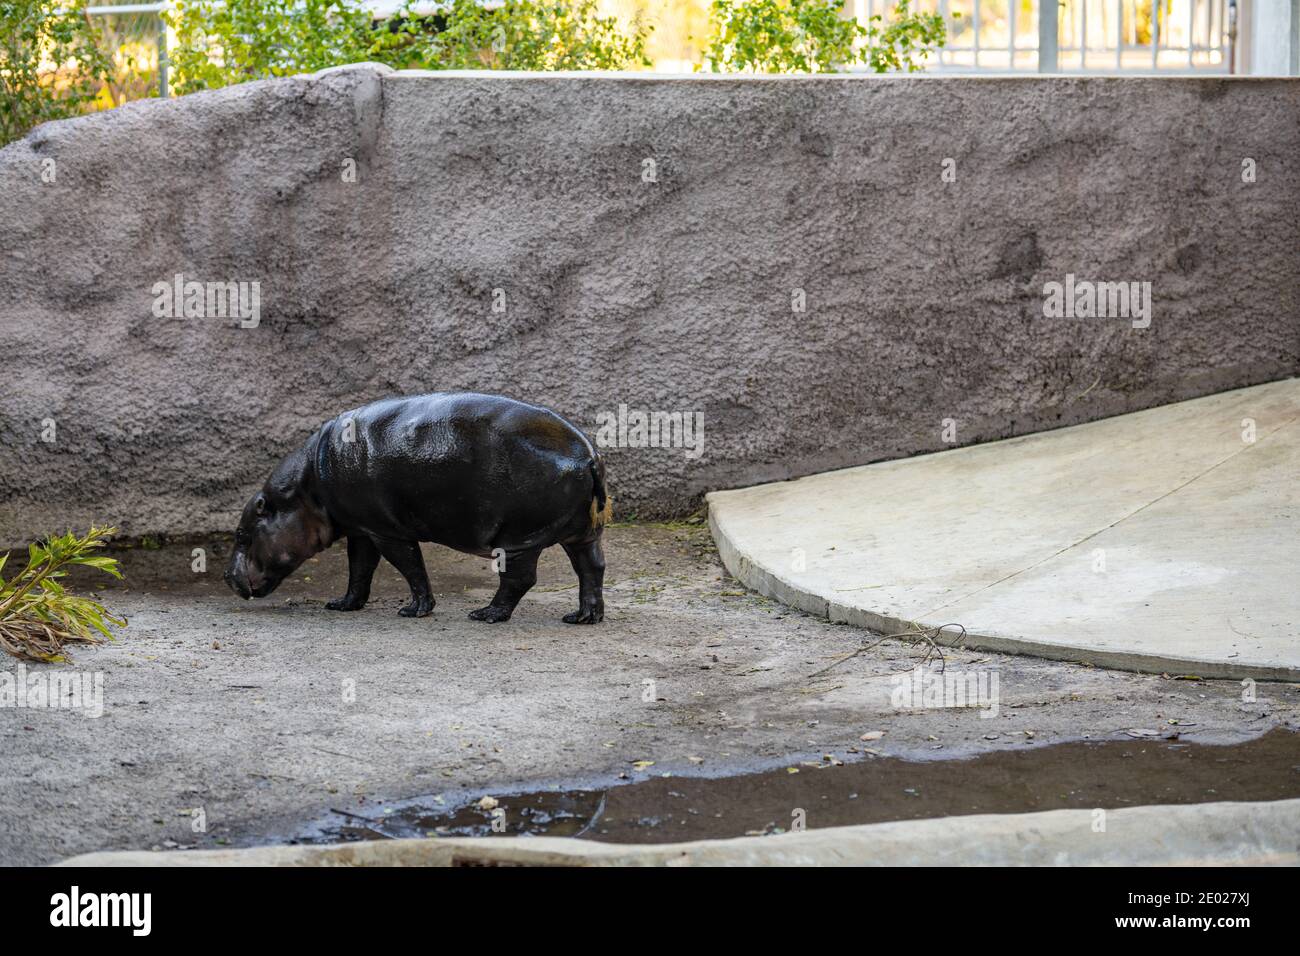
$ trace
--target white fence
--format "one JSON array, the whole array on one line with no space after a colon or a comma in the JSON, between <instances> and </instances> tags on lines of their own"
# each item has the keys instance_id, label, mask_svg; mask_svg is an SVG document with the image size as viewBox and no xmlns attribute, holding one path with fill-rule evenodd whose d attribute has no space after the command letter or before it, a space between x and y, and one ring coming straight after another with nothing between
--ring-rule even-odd
<instances>
[{"instance_id":1,"label":"white fence","mask_svg":"<svg viewBox=\"0 0 1300 956\"><path fill-rule=\"evenodd\" d=\"M929 67L940 71L1085 72L1165 72L1230 73L1235 0L1065 0L1043 3L1038 0L914 0L913 10L940 12L948 26L948 43ZM853 0L849 9L860 18L888 12L897 0Z\"/></svg>"}]
</instances>

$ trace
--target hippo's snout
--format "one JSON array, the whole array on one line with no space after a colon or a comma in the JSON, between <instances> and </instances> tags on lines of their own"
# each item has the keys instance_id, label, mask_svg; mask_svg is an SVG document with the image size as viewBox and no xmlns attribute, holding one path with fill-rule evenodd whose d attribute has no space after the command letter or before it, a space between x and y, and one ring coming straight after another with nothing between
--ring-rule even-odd
<instances>
[{"instance_id":1,"label":"hippo's snout","mask_svg":"<svg viewBox=\"0 0 1300 956\"><path fill-rule=\"evenodd\" d=\"M246 601L252 597L252 589L245 578L232 572L230 568L223 573L223 579L231 589Z\"/></svg>"},{"instance_id":2,"label":"hippo's snout","mask_svg":"<svg viewBox=\"0 0 1300 956\"><path fill-rule=\"evenodd\" d=\"M254 596L256 588L250 579L247 557L240 551L236 551L231 557L230 561L223 575L223 579L230 588L242 598L247 600Z\"/></svg>"}]
</instances>

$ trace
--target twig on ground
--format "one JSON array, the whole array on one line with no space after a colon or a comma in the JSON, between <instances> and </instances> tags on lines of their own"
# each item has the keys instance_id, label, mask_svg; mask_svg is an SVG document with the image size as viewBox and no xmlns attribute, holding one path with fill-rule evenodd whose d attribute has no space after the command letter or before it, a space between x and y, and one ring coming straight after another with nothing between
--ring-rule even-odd
<instances>
[{"instance_id":1,"label":"twig on ground","mask_svg":"<svg viewBox=\"0 0 1300 956\"><path fill-rule=\"evenodd\" d=\"M345 817L361 820L368 823L382 825L384 821L337 808L331 807L330 811Z\"/></svg>"},{"instance_id":2,"label":"twig on ground","mask_svg":"<svg viewBox=\"0 0 1300 956\"><path fill-rule=\"evenodd\" d=\"M948 646L953 647L959 645L966 635L966 629L962 624L950 623L925 629L915 622L908 622L910 630L884 635L833 662L824 668L810 675L808 679L819 677L846 662L868 652L887 640L912 638L911 643L926 643L926 652L919 666L926 666L933 658L938 657L941 671L947 666L940 641L946 628L958 628L961 632L955 636Z\"/></svg>"}]
</instances>

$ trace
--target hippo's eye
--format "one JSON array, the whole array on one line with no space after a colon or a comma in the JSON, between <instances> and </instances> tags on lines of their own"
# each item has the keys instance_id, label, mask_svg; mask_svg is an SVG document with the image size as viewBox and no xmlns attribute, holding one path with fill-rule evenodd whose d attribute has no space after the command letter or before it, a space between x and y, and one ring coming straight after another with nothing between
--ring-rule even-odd
<instances>
[{"instance_id":1,"label":"hippo's eye","mask_svg":"<svg viewBox=\"0 0 1300 956\"><path fill-rule=\"evenodd\" d=\"M264 514L266 510L266 502L264 498L259 496L256 502L256 514L260 516Z\"/></svg>"}]
</instances>

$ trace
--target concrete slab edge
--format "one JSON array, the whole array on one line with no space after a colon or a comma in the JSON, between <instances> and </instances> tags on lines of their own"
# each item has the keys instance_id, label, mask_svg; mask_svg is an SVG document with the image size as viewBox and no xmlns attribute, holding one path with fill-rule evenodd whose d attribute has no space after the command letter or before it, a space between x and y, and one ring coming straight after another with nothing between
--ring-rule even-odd
<instances>
[{"instance_id":1,"label":"concrete slab edge","mask_svg":"<svg viewBox=\"0 0 1300 956\"><path fill-rule=\"evenodd\" d=\"M1300 682L1300 669L1287 665L1231 664L1170 655L1066 643L1048 643L997 632L968 632L962 642L963 647L1077 663L1141 673L1163 673L1235 680L1246 678L1268 681ZM913 622L834 601L798 586L758 563L733 542L718 516L712 494L707 500L709 526L723 564L732 575L749 589L793 607L837 623L845 623L880 633L899 633L916 625L930 627L951 623L947 620Z\"/></svg>"},{"instance_id":2,"label":"concrete slab edge","mask_svg":"<svg viewBox=\"0 0 1300 956\"><path fill-rule=\"evenodd\" d=\"M1015 814L962 816L810 830L782 835L659 845L606 844L559 837L514 837L403 839L320 846L279 846L244 849L162 852L132 851L92 853L65 860L59 866L787 866L1024 865L1031 866L1300 865L1300 804L1300 800L1136 807L1104 811L1084 809Z\"/></svg>"}]
</instances>

